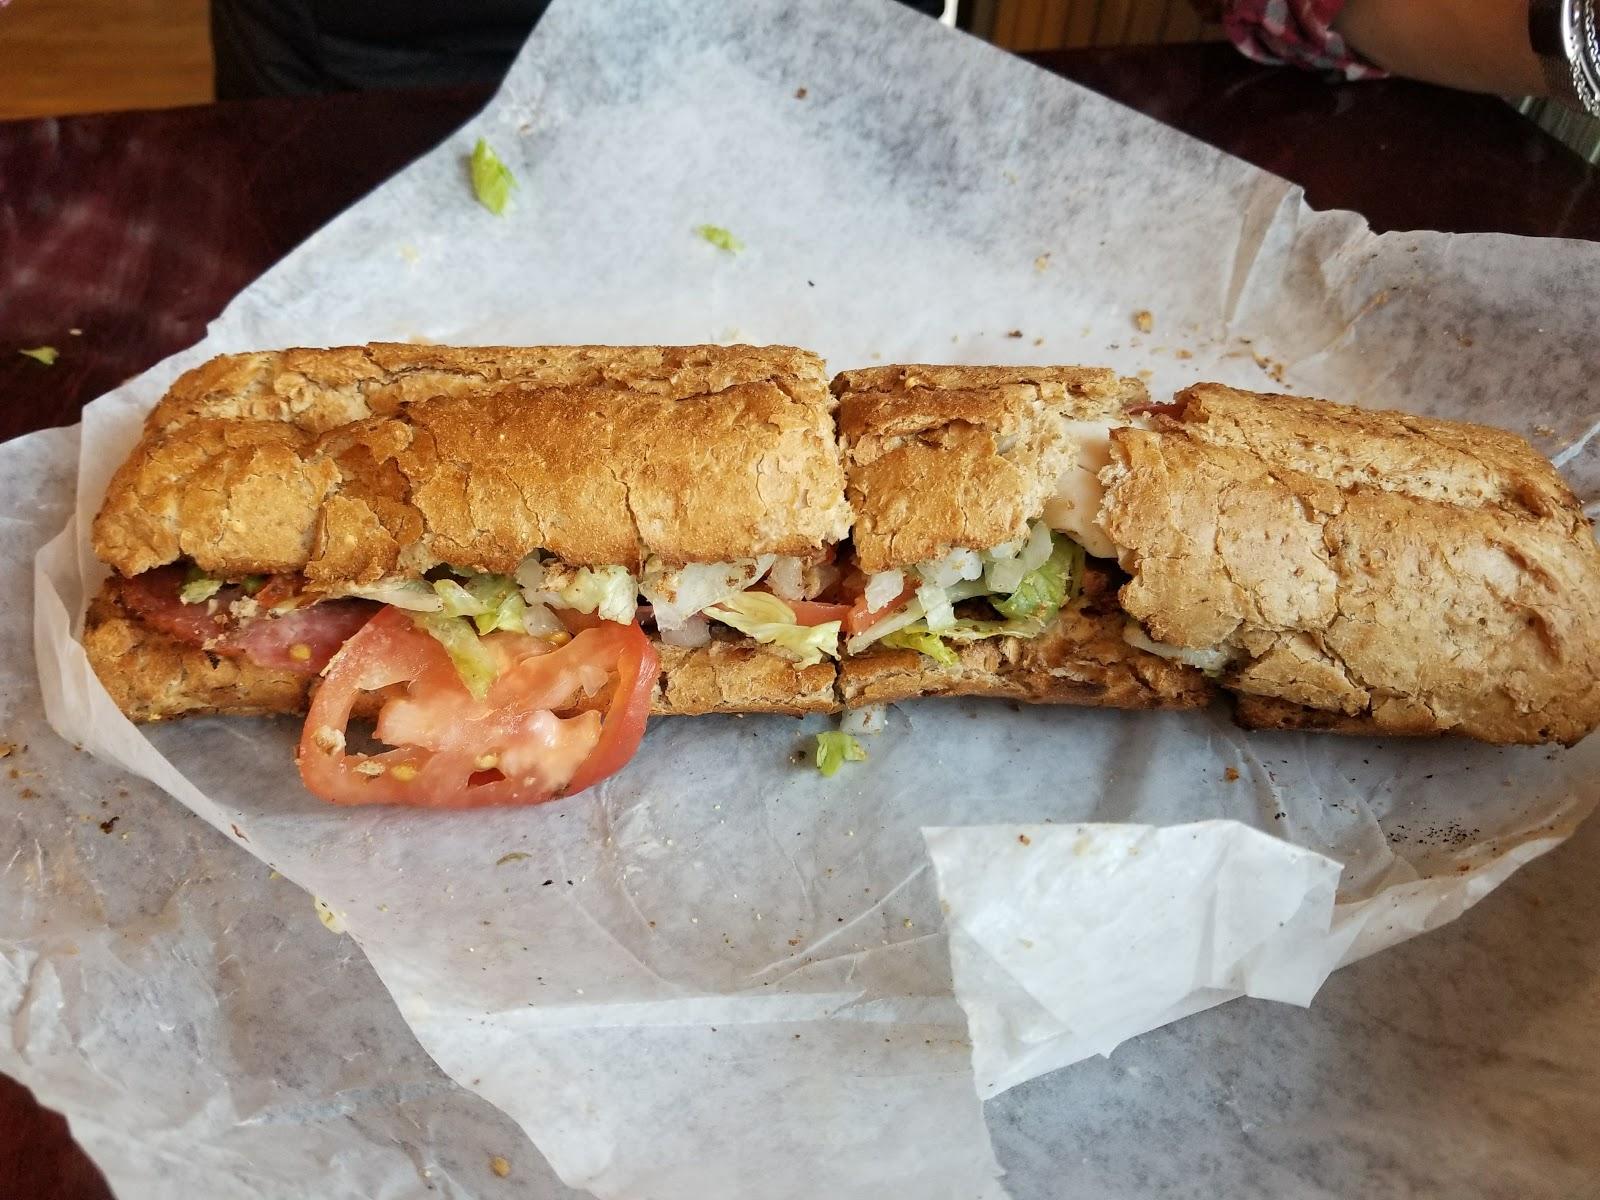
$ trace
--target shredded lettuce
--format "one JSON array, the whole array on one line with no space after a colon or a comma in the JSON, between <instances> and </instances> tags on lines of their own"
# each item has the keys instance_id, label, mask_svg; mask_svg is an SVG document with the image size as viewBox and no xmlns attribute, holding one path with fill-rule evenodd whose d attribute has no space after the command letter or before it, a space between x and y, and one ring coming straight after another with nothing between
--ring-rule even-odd
<instances>
[{"instance_id":1,"label":"shredded lettuce","mask_svg":"<svg viewBox=\"0 0 1600 1200\"><path fill-rule=\"evenodd\" d=\"M714 246L731 254L736 253L744 248L743 243L725 228L709 224L703 224L695 227L695 232L702 238Z\"/></svg>"},{"instance_id":2,"label":"shredded lettuce","mask_svg":"<svg viewBox=\"0 0 1600 1200\"><path fill-rule=\"evenodd\" d=\"M803 666L815 665L825 655L837 658L841 622L833 621L811 626L799 625L789 605L775 596L762 592L743 592L705 610L707 616L722 622L762 643L776 645L786 650Z\"/></svg>"},{"instance_id":3,"label":"shredded lettuce","mask_svg":"<svg viewBox=\"0 0 1600 1200\"><path fill-rule=\"evenodd\" d=\"M582 613L596 613L604 620L625 624L633 622L637 605L638 585L632 574L622 566L608 566L599 568L579 567L574 582L557 593L560 605Z\"/></svg>"},{"instance_id":4,"label":"shredded lettuce","mask_svg":"<svg viewBox=\"0 0 1600 1200\"><path fill-rule=\"evenodd\" d=\"M816 735L815 765L825 777L833 777L844 763L864 761L868 755L857 738L847 733L836 731L826 731Z\"/></svg>"},{"instance_id":5,"label":"shredded lettuce","mask_svg":"<svg viewBox=\"0 0 1600 1200\"><path fill-rule=\"evenodd\" d=\"M908 627L888 634L881 639L882 644L889 647L915 650L927 655L943 666L958 666L959 658L939 634Z\"/></svg>"},{"instance_id":6,"label":"shredded lettuce","mask_svg":"<svg viewBox=\"0 0 1600 1200\"><path fill-rule=\"evenodd\" d=\"M412 613L411 618L419 627L439 641L451 659L463 683L476 700L484 700L498 673L495 658L466 621L437 613Z\"/></svg>"},{"instance_id":7,"label":"shredded lettuce","mask_svg":"<svg viewBox=\"0 0 1600 1200\"><path fill-rule=\"evenodd\" d=\"M183 604L199 604L210 600L225 585L221 579L209 577L196 567L191 567L187 572L185 582L180 588L179 597Z\"/></svg>"},{"instance_id":8,"label":"shredded lettuce","mask_svg":"<svg viewBox=\"0 0 1600 1200\"><path fill-rule=\"evenodd\" d=\"M485 139L479 137L470 157L470 175L475 196L482 205L497 216L503 214L515 183L513 173L488 145Z\"/></svg>"},{"instance_id":9,"label":"shredded lettuce","mask_svg":"<svg viewBox=\"0 0 1600 1200\"><path fill-rule=\"evenodd\" d=\"M488 573L469 575L464 583L453 579L435 580L432 586L442 605L442 613L448 617L467 617L472 619L479 634L485 634L500 629L521 633L528 631L528 607L519 591L515 580L507 576Z\"/></svg>"},{"instance_id":10,"label":"shredded lettuce","mask_svg":"<svg viewBox=\"0 0 1600 1200\"><path fill-rule=\"evenodd\" d=\"M493 610L476 615L473 619L478 632L483 635L498 630L520 633L529 632L527 616L529 608L518 590L513 585L501 598Z\"/></svg>"},{"instance_id":11,"label":"shredded lettuce","mask_svg":"<svg viewBox=\"0 0 1600 1200\"><path fill-rule=\"evenodd\" d=\"M483 605L467 591L460 581L452 578L438 579L432 583L432 589L439 598L442 606L440 610L446 617L460 617L476 615L484 610Z\"/></svg>"},{"instance_id":12,"label":"shredded lettuce","mask_svg":"<svg viewBox=\"0 0 1600 1200\"><path fill-rule=\"evenodd\" d=\"M267 582L268 576L264 574L253 574L245 577L241 582L241 586L246 596L254 596Z\"/></svg>"},{"instance_id":13,"label":"shredded lettuce","mask_svg":"<svg viewBox=\"0 0 1600 1200\"><path fill-rule=\"evenodd\" d=\"M426 580L400 580L347 589L344 594L375 601L410 611L437 612L443 610L443 601Z\"/></svg>"},{"instance_id":14,"label":"shredded lettuce","mask_svg":"<svg viewBox=\"0 0 1600 1200\"><path fill-rule=\"evenodd\" d=\"M46 366L53 366L58 359L60 353L55 347L46 345L28 349L19 349L18 353L23 356L28 357Z\"/></svg>"},{"instance_id":15,"label":"shredded lettuce","mask_svg":"<svg viewBox=\"0 0 1600 1200\"><path fill-rule=\"evenodd\" d=\"M1052 548L1049 557L1040 565L1027 573L1009 596L991 598L990 604L1006 618L1017 621L1046 621L1052 617L1080 587L1084 558L1083 548L1073 540L1059 535L1051 535Z\"/></svg>"}]
</instances>

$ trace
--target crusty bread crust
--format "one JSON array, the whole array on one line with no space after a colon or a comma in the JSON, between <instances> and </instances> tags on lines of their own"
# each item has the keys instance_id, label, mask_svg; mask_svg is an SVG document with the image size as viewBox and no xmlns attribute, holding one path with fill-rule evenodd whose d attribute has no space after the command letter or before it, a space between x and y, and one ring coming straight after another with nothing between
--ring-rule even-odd
<instances>
[{"instance_id":1,"label":"crusty bread crust","mask_svg":"<svg viewBox=\"0 0 1600 1200\"><path fill-rule=\"evenodd\" d=\"M181 642L142 623L122 606L109 583L91 604L82 641L91 665L120 709L134 722L149 722L194 715L304 715L316 681L295 672L257 666L246 659L213 654ZM652 716L720 713L766 712L796 714L836 712L835 669L829 661L802 668L781 654L737 638L693 650L657 644L663 672L652 701ZM380 700L366 693L357 701L356 716L373 717Z\"/></svg>"},{"instance_id":2,"label":"crusty bread crust","mask_svg":"<svg viewBox=\"0 0 1600 1200\"><path fill-rule=\"evenodd\" d=\"M672 565L729 560L767 552L815 559L848 534L850 515L822 362L809 352L783 347L588 347L470 348L373 346L242 355L214 361L182 377L151 415L144 438L113 479L93 531L96 555L127 576L186 557L221 576L302 571L316 583L369 582L389 574L417 574L439 564L506 573L537 548L577 565L639 565L652 554Z\"/></svg>"},{"instance_id":3,"label":"crusty bread crust","mask_svg":"<svg viewBox=\"0 0 1600 1200\"><path fill-rule=\"evenodd\" d=\"M1340 712L1315 709L1274 698L1243 693L1234 695L1233 713L1236 723L1248 730L1329 733L1357 736L1421 736L1436 732L1431 727L1408 730L1380 727L1371 716L1348 716Z\"/></svg>"},{"instance_id":4,"label":"crusty bread crust","mask_svg":"<svg viewBox=\"0 0 1600 1200\"><path fill-rule=\"evenodd\" d=\"M1600 721L1600 547L1574 498L1550 465L1514 436L1498 431L1205 384L1187 390L1154 431L1116 430L1101 519L1132 577L1120 594L1124 608L1157 640L1185 647L1229 646L1241 656L1222 682L1231 690L1358 719L1376 733L1457 732L1496 743L1576 742ZM1245 713L1283 713L1283 708L1246 707Z\"/></svg>"},{"instance_id":5,"label":"crusty bread crust","mask_svg":"<svg viewBox=\"0 0 1600 1200\"><path fill-rule=\"evenodd\" d=\"M1067 463L1071 447L1061 430L1063 421L1120 418L1132 407L1149 401L1143 384L1106 369L1074 367L1015 368L906 365L843 372L830 385L840 401L839 424L844 443L849 500L855 515L853 541L859 567L870 574L940 557L956 547L982 549L1026 535L1027 522L1038 517Z\"/></svg>"},{"instance_id":6,"label":"crusty bread crust","mask_svg":"<svg viewBox=\"0 0 1600 1200\"><path fill-rule=\"evenodd\" d=\"M1086 574L1084 594L1064 609L1048 629L1035 639L993 638L955 647L960 663L946 667L915 651L880 648L844 659L839 672L840 693L850 708L927 695L973 695L1006 697L1028 702L1136 709L1184 709L1205 707L1215 695L1215 689L1201 671L1129 646L1122 637L1125 618L1116 605L1112 585L1104 572L1092 569Z\"/></svg>"}]
</instances>

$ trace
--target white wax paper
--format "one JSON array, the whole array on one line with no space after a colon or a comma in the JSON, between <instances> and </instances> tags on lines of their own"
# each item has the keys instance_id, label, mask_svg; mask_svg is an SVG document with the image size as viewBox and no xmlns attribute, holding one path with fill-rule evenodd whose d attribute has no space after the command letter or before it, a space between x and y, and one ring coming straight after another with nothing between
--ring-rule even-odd
<instances>
[{"instance_id":1,"label":"white wax paper","mask_svg":"<svg viewBox=\"0 0 1600 1200\"><path fill-rule=\"evenodd\" d=\"M288 722L208 720L136 732L109 706L67 633L100 576L82 534L142 415L181 366L230 349L417 337L459 342L792 342L824 352L834 369L890 361L1090 362L1149 372L1157 394L1199 378L1294 389L1490 421L1530 434L1595 499L1600 392L1586 366L1600 302L1582 283L1600 264L1600 247L1414 233L1374 238L1349 214L1315 214L1282 182L887 3L560 2L554 6L485 115L332 224L240 296L201 344L85 410L77 520L39 558L37 649L50 720L63 735L151 780L338 912L432 1058L523 1127L566 1181L607 1197L998 1196L979 1097L1241 992L1305 1003L1333 967L1454 917L1521 862L1563 838L1594 803L1600 742L1563 752L1241 734L1222 715L1124 714L937 701L898 707L866 762L827 782L789 756L819 724L763 718L659 721L630 769L588 794L533 810L442 815L329 809L298 789ZM470 201L463 158L486 136L519 178L512 208L498 220ZM731 256L694 235L702 222L728 227L746 246ZM1125 939L1084 923L1078 904L1117 914ZM1107 867L1138 849L1138 870Z\"/></svg>"}]
</instances>

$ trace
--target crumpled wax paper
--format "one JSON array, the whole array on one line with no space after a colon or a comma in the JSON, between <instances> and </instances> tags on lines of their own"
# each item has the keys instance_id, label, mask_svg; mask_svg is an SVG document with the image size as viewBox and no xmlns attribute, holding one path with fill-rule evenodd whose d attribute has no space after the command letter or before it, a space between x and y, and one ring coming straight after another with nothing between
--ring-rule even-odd
<instances>
[{"instance_id":1,"label":"crumpled wax paper","mask_svg":"<svg viewBox=\"0 0 1600 1200\"><path fill-rule=\"evenodd\" d=\"M1596 800L1599 742L1569 752L1242 734L1221 714L1125 714L944 700L898 706L864 762L828 781L791 759L821 723L757 717L658 721L630 769L587 794L533 810L446 815L328 809L299 790L289 722L209 720L135 732L109 705L66 635L101 573L83 541L87 522L147 408L181 367L230 349L412 338L457 342L794 342L823 352L834 369L894 361L1088 362L1147 372L1157 395L1202 377L1490 421L1529 435L1595 500L1600 389L1588 370L1600 246L1486 236L1370 235L1352 214L1313 214L1288 184L888 3L559 2L551 8L494 103L459 134L323 230L234 301L201 344L85 410L76 520L39 558L38 645L45 700L61 734L157 783L257 857L322 898L351 932L423 1046L448 1074L514 1118L567 1182L606 1197L1000 1195L978 1098L1240 993L1306 1003L1333 968L1453 918L1523 862L1567 836ZM464 156L484 136L518 177L511 208L497 219L470 200ZM727 227L745 248L730 254L696 235L702 223Z\"/></svg>"}]
</instances>

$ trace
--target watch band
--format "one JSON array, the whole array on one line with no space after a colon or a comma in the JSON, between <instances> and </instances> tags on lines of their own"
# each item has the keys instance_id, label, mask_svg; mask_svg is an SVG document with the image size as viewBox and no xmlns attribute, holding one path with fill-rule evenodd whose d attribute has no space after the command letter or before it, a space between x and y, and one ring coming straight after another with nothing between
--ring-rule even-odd
<instances>
[{"instance_id":1,"label":"watch band","mask_svg":"<svg viewBox=\"0 0 1600 1200\"><path fill-rule=\"evenodd\" d=\"M1530 0L1528 27L1531 46L1539 58L1553 98L1568 106L1600 117L1600 19L1599 0Z\"/></svg>"}]
</instances>

